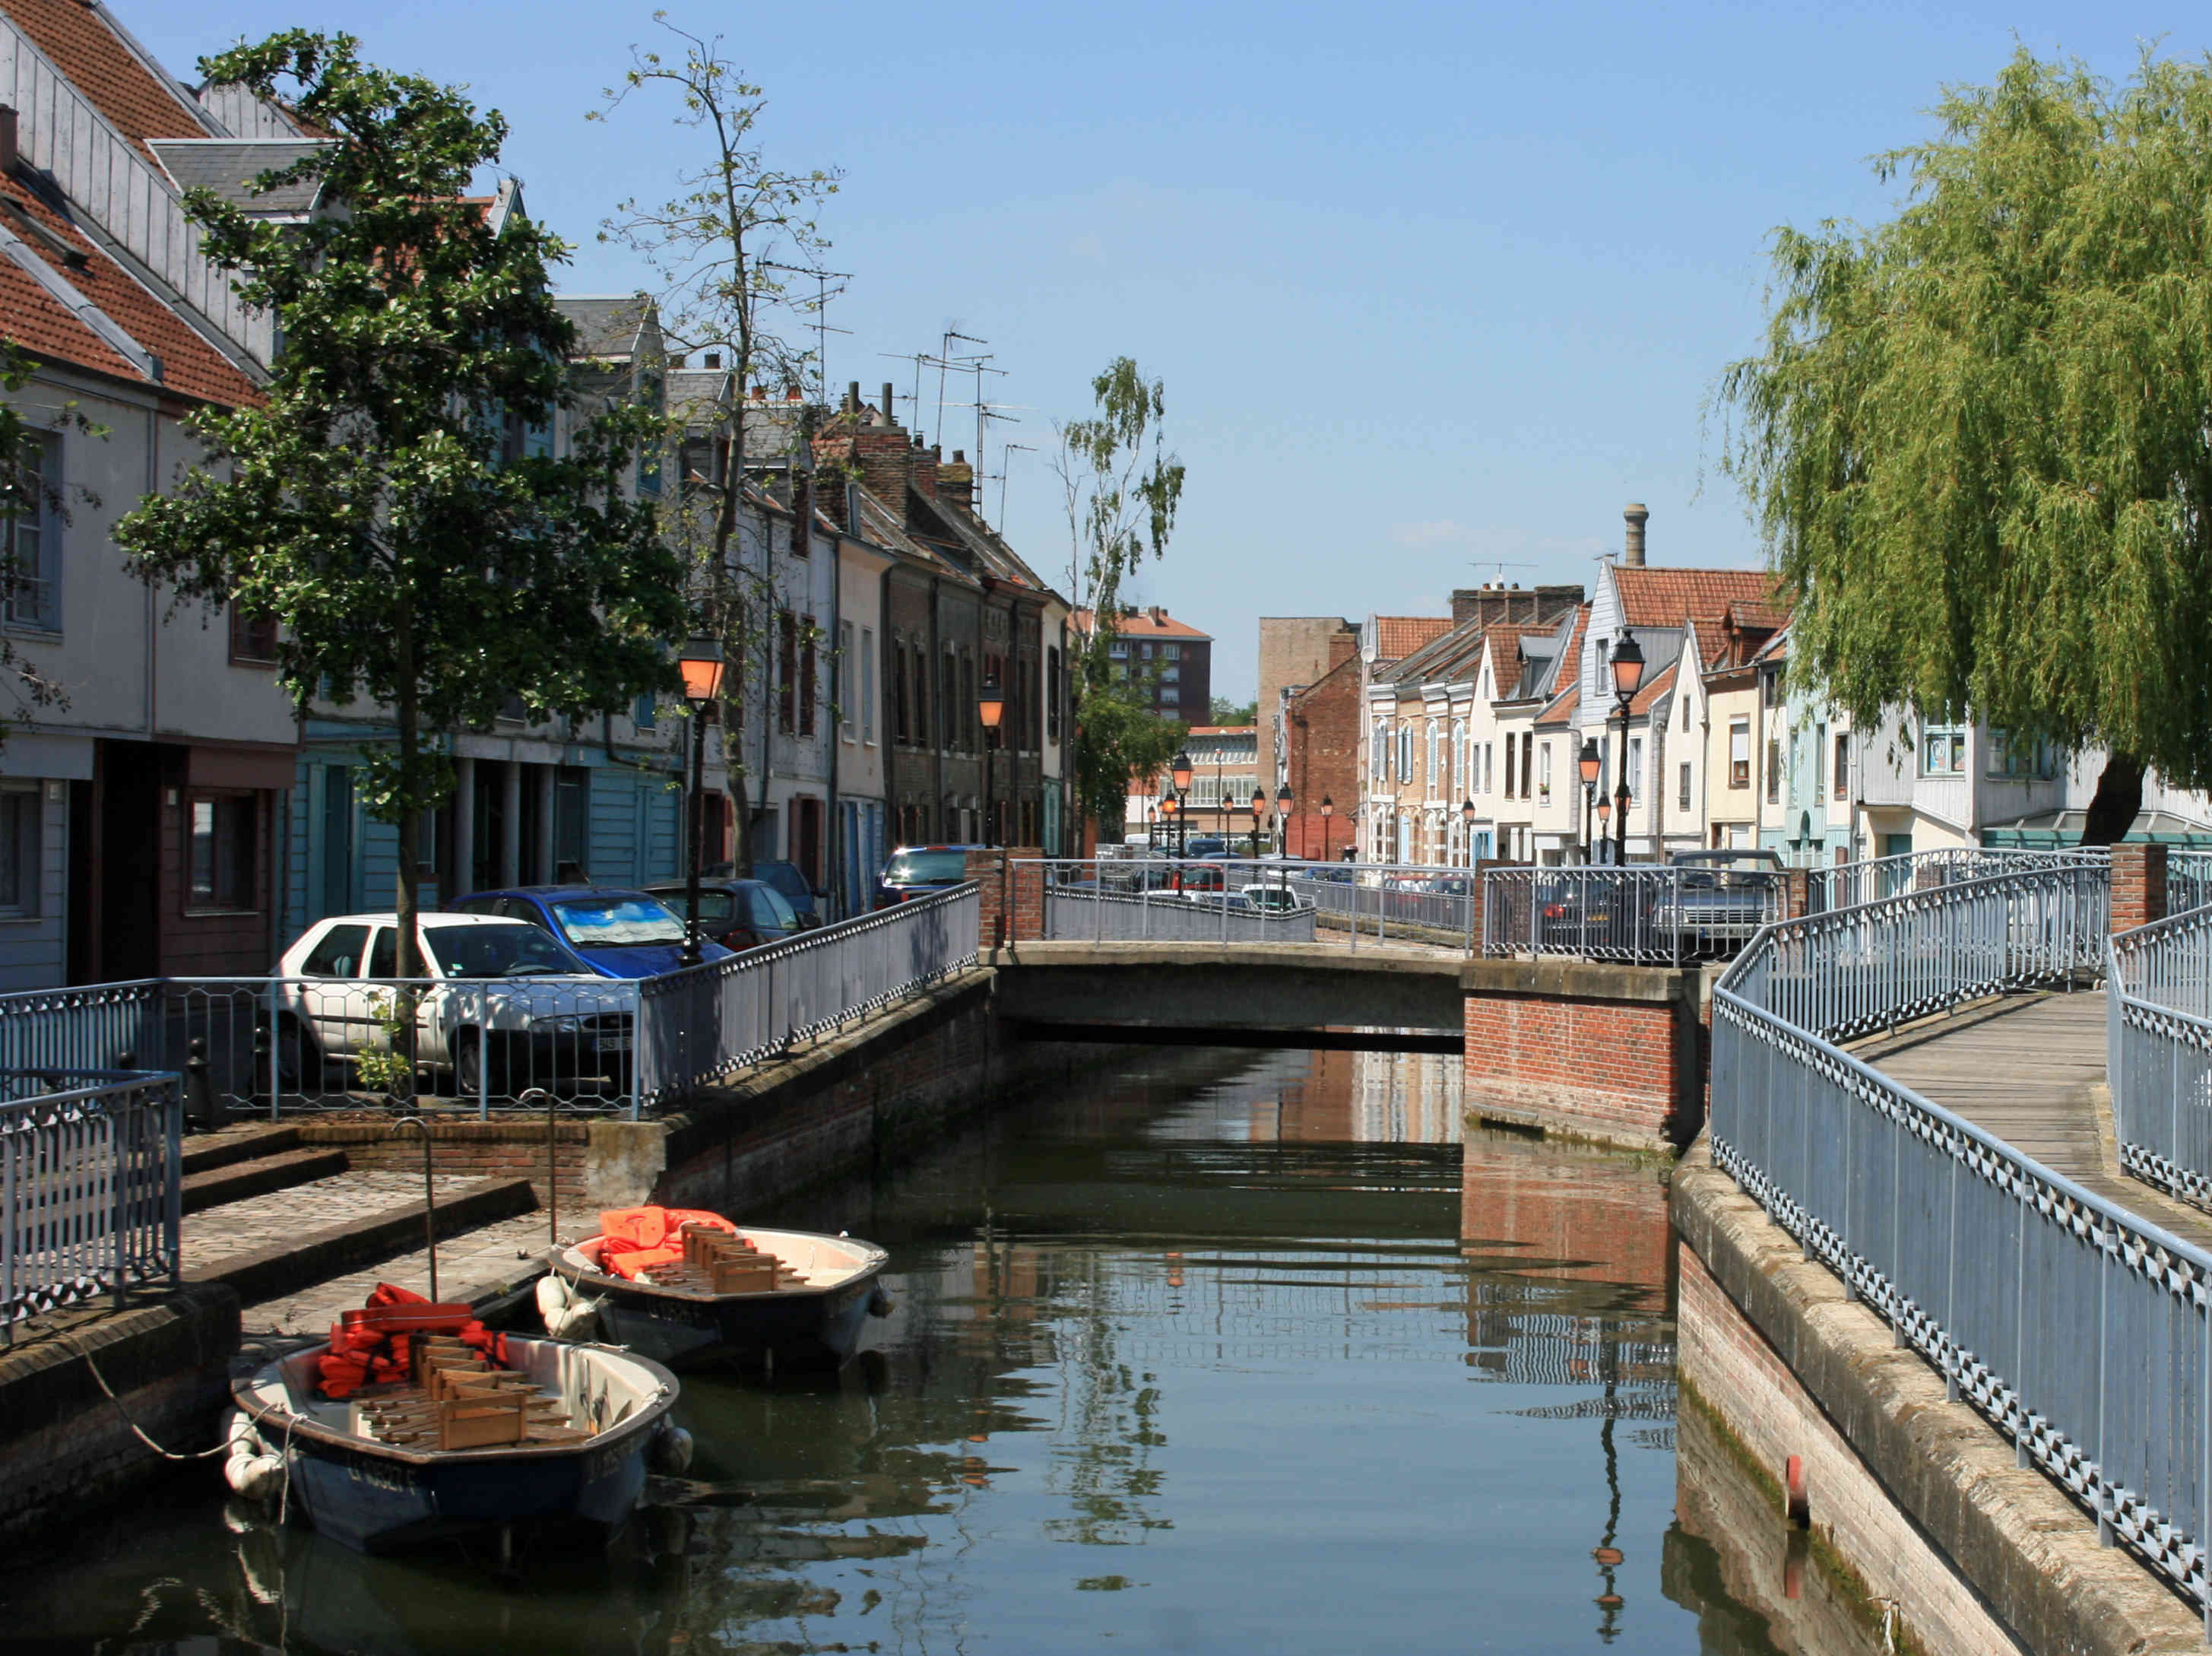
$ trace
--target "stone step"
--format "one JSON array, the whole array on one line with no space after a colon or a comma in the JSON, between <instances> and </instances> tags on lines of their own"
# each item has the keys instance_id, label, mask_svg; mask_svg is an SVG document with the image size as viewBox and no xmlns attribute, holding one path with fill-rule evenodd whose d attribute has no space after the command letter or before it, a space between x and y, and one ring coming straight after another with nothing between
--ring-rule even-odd
<instances>
[{"instance_id":1,"label":"stone step","mask_svg":"<svg viewBox=\"0 0 2212 1656\"><path fill-rule=\"evenodd\" d=\"M258 1160L299 1148L301 1135L298 1125L263 1123L233 1125L211 1133L190 1135L182 1142L181 1170L185 1178L244 1161Z\"/></svg>"},{"instance_id":2,"label":"stone step","mask_svg":"<svg viewBox=\"0 0 2212 1656\"><path fill-rule=\"evenodd\" d=\"M187 1173L182 1181L182 1212L196 1213L343 1173L349 1165L344 1151L328 1148L289 1148L278 1154L224 1164L203 1172Z\"/></svg>"},{"instance_id":3,"label":"stone step","mask_svg":"<svg viewBox=\"0 0 2212 1656\"><path fill-rule=\"evenodd\" d=\"M314 1215L318 1201L377 1176L350 1173L284 1194L285 1222L271 1227L259 1211L276 1198L269 1196L202 1215L185 1239L185 1282L228 1284L248 1304L264 1302L421 1247L424 1238L423 1203L419 1195L386 1203L352 1200L350 1215L319 1228L301 1225L300 1216ZM532 1211L538 1204L530 1181L520 1178L443 1181L436 1199L436 1234L442 1239ZM254 1236L245 1245L216 1246L208 1233L220 1237L227 1215L255 1213Z\"/></svg>"}]
</instances>

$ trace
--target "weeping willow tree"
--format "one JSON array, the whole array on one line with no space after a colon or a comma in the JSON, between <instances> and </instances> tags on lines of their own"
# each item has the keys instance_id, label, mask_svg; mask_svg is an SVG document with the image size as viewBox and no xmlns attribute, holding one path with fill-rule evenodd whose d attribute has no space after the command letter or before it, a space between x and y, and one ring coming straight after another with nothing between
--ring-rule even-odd
<instances>
[{"instance_id":1,"label":"weeping willow tree","mask_svg":"<svg viewBox=\"0 0 2212 1656\"><path fill-rule=\"evenodd\" d=\"M1879 158L1880 176L1905 185L1902 209L1886 224L1778 230L1764 350L1724 370L1725 466L1743 484L1782 582L1796 599L1791 667L1866 728L1902 707L1931 720L1975 716L2021 740L2103 746L2110 755L2083 837L2090 843L2120 838L2139 807L2145 766L2184 786L2212 785L2212 61L2142 61L2124 87L2021 52L1991 87L1952 89L1937 107L1938 137Z\"/></svg>"}]
</instances>

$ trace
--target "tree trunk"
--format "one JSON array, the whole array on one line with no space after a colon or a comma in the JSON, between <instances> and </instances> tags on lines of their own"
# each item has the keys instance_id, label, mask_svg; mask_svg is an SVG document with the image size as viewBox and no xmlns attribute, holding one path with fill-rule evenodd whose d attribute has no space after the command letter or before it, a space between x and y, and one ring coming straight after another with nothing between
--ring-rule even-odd
<instances>
[{"instance_id":1,"label":"tree trunk","mask_svg":"<svg viewBox=\"0 0 2212 1656\"><path fill-rule=\"evenodd\" d=\"M2141 760L2130 754L2114 752L2108 756L2087 811L2080 843L2084 846L2109 846L2124 839L2142 807L2145 768Z\"/></svg>"}]
</instances>

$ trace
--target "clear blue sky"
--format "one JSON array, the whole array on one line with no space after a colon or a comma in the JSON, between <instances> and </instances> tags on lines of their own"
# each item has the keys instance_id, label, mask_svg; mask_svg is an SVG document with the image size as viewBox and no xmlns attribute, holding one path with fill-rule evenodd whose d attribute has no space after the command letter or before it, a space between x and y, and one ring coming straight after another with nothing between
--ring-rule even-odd
<instances>
[{"instance_id":1,"label":"clear blue sky","mask_svg":"<svg viewBox=\"0 0 2212 1656\"><path fill-rule=\"evenodd\" d=\"M1436 613L1485 560L1507 560L1506 580L1591 580L1593 557L1618 545L1625 502L1647 502L1654 562L1742 566L1761 556L1700 413L1719 368L1756 343L1771 228L1886 211L1865 158L1928 132L1923 113L1944 82L1989 81L2017 42L2124 76L2143 38L2193 54L2209 40L2203 15L2165 0L2136 8L1983 3L1332 8L1224 4L888 6L859 1L837 8L672 4L676 21L729 33L732 56L773 96L764 137L779 164L842 167L847 180L824 216L831 268L855 273L831 314L831 380L914 382L887 355L936 350L947 325L988 340L1020 420L994 440L1049 444L1051 418L1085 412L1089 375L1118 353L1166 380L1172 440L1190 469L1181 525L1167 561L1143 575L1139 594L1216 635L1216 691L1251 694L1259 614ZM526 0L112 0L129 27L187 80L199 52L289 25L351 30L377 61L468 83L514 126L505 165L525 180L532 213L578 244L572 291L631 291L645 273L592 239L616 200L665 192L687 141L649 101L591 126L582 118L653 27L649 4ZM1041 571L1065 569L1066 534L1041 455L1012 456L1009 532ZM973 414L947 413L944 447L973 447ZM936 424L934 375L924 386L923 429Z\"/></svg>"}]
</instances>

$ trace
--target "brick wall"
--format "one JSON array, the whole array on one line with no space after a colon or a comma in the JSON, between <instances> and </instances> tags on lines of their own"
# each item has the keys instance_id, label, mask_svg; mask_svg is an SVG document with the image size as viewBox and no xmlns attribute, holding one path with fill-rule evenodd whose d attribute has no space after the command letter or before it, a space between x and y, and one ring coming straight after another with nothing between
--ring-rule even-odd
<instances>
[{"instance_id":1,"label":"brick wall","mask_svg":"<svg viewBox=\"0 0 2212 1656\"><path fill-rule=\"evenodd\" d=\"M1260 767L1262 782L1272 800L1278 776L1275 721L1284 686L1313 685L1338 661L1357 651L1357 628L1337 617L1261 618L1259 621L1257 713Z\"/></svg>"},{"instance_id":2,"label":"brick wall","mask_svg":"<svg viewBox=\"0 0 2212 1656\"><path fill-rule=\"evenodd\" d=\"M1919 1648L1955 1656L2016 1656L2021 1647L1940 1549L1897 1504L1769 1342L1731 1301L1692 1247L1680 1247L1679 1361L1681 1383L1693 1395L1685 1410L1704 1404L1779 1489L1790 1456L1802 1458L1813 1529L1857 1570L1870 1597L1897 1601ZM1780 1552L1784 1525L1776 1512L1776 1551Z\"/></svg>"},{"instance_id":3,"label":"brick wall","mask_svg":"<svg viewBox=\"0 0 2212 1656\"><path fill-rule=\"evenodd\" d=\"M1465 1002L1466 1110L1469 1116L1533 1125L1607 1142L1658 1151L1686 1144L1702 1123L1702 1078L1697 1064L1697 1014L1694 1001L1609 1000L1565 995L1504 994L1470 992Z\"/></svg>"},{"instance_id":4,"label":"brick wall","mask_svg":"<svg viewBox=\"0 0 2212 1656\"><path fill-rule=\"evenodd\" d=\"M524 1119L440 1122L432 1126L432 1165L435 1173L478 1178L529 1178L541 1206L547 1202L549 1160L546 1125L542 1116ZM422 1135L413 1127L396 1128L385 1121L301 1122L300 1134L301 1146L343 1148L352 1168L419 1174L422 1167ZM583 1211L588 1202L589 1124L581 1118L556 1122L558 1205L563 1213Z\"/></svg>"},{"instance_id":5,"label":"brick wall","mask_svg":"<svg viewBox=\"0 0 2212 1656\"><path fill-rule=\"evenodd\" d=\"M966 878L978 884L980 904L979 936L981 947L988 949L1012 941L1042 940L1043 934L1043 868L1038 861L1044 854L1040 847L1015 847L966 852Z\"/></svg>"},{"instance_id":6,"label":"brick wall","mask_svg":"<svg viewBox=\"0 0 2212 1656\"><path fill-rule=\"evenodd\" d=\"M2158 843L2124 843L2112 847L2110 928L2115 935L2164 918L2167 911L2167 847Z\"/></svg>"},{"instance_id":7,"label":"brick wall","mask_svg":"<svg viewBox=\"0 0 2212 1656\"><path fill-rule=\"evenodd\" d=\"M1358 801L1359 746L1364 719L1355 634L1330 638L1331 670L1290 702L1285 736L1288 746L1288 782L1295 796L1285 832L1290 855L1311 858L1339 855L1356 837L1351 813ZM1325 821L1318 808L1325 795L1334 801L1334 819Z\"/></svg>"}]
</instances>

